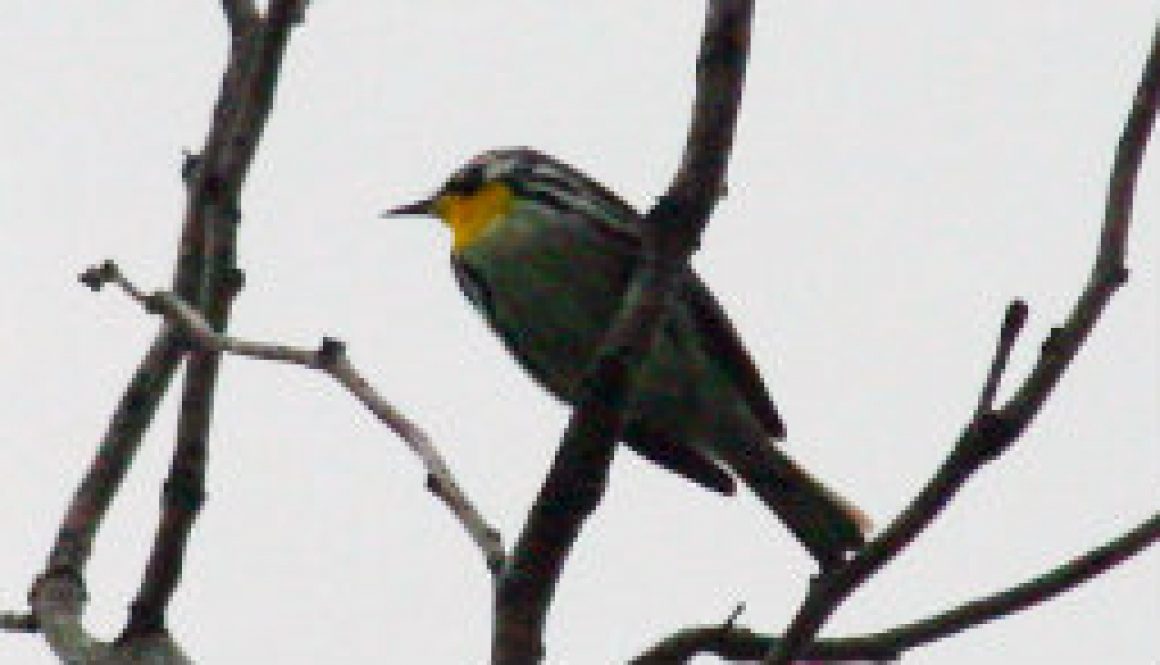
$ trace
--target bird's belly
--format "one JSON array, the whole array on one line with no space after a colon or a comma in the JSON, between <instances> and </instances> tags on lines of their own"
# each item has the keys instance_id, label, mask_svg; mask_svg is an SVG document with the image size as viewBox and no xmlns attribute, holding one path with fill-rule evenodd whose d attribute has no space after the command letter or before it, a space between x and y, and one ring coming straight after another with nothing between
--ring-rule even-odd
<instances>
[{"instance_id":1,"label":"bird's belly","mask_svg":"<svg viewBox=\"0 0 1160 665\"><path fill-rule=\"evenodd\" d=\"M507 347L532 376L563 400L571 402L575 399L578 384L592 359L617 309L628 278L628 269L603 261L595 264L557 253L540 251L534 256L515 256L495 260L486 268L489 308L486 314Z\"/></svg>"}]
</instances>

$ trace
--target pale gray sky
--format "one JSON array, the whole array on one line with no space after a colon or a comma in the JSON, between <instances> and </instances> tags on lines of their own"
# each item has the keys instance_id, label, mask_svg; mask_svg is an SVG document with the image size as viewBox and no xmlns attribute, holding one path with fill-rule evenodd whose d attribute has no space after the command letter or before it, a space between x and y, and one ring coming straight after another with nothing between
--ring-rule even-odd
<instances>
[{"instance_id":1,"label":"pale gray sky","mask_svg":"<svg viewBox=\"0 0 1160 665\"><path fill-rule=\"evenodd\" d=\"M973 407L1004 307L1016 295L1032 305L1028 333L1016 350L1015 378L1029 366L1046 331L1061 319L1088 275L1112 153L1160 6L1156 1L761 3L730 188L697 260L750 345L788 422L791 454L885 523L939 463ZM353 357L385 395L433 432L463 484L510 541L538 487L567 414L519 371L458 294L447 266L448 237L434 223L376 220L377 211L428 191L462 160L489 146L531 144L576 164L643 208L667 183L682 146L704 2L632 1L433 0L371 3L317 2L292 40L277 103L243 202L240 261L248 276L232 329L241 336L312 345L325 333L347 340ZM0 265L0 394L4 479L0 512L0 609L18 609L55 533L58 518L156 324L117 293L92 294L75 283L79 269L109 256L147 288L168 284L183 201L180 150L202 144L224 57L224 22L216 2L50 3L14 0L5 13L0 62L4 90ZM490 629L490 583L476 551L448 513L423 490L421 468L405 447L327 380L300 370L229 359L218 398L207 502L171 618L176 634L201 663L237 663L262 650L279 662L482 662ZM1127 285L1033 429L1009 455L981 473L923 539L847 604L826 630L832 636L887 627L1024 579L1140 523L1160 502L1157 246L1160 184L1156 146L1141 178ZM794 612L813 564L753 498L719 499L622 454L606 501L585 529L561 583L549 626L548 663L619 663L674 628L720 620L745 600L744 625L776 631ZM1155 663L1160 619L1160 558L1152 551L1056 603L908 655L908 663ZM175 404L168 401L100 539L90 571L89 625L108 637L121 626L154 530L158 490L172 443ZM0 663L53 663L39 639L0 634Z\"/></svg>"}]
</instances>

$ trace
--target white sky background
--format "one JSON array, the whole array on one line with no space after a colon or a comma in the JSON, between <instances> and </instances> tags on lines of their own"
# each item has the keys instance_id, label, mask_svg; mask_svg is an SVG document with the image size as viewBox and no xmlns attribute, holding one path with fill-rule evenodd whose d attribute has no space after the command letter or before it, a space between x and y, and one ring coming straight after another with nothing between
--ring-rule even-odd
<instances>
[{"instance_id":1,"label":"white sky background","mask_svg":"<svg viewBox=\"0 0 1160 665\"><path fill-rule=\"evenodd\" d=\"M1098 232L1109 165L1160 2L761 3L730 186L696 261L748 341L789 424L791 453L885 524L930 475L971 413L1007 301L1022 295L1032 310L1011 377L1021 376L1086 279ZM521 373L458 293L447 266L448 234L431 222L377 220L377 211L426 193L463 159L488 146L531 144L573 162L642 208L666 186L683 144L704 2L657 0L546 3L527 0L432 0L383 3L317 2L292 39L274 112L244 196L240 252L247 279L231 330L242 336L312 345L324 334L339 336L382 392L433 433L466 489L511 542L546 470L567 414ZM145 288L168 285L184 199L180 150L202 145L225 54L225 24L216 2L51 3L9 0L0 42L0 81L4 87L0 265L0 460L0 609L19 609L54 535L62 510L157 324L116 292L89 293L74 277L86 265L112 256ZM170 623L193 656L204 663L279 662L481 663L490 637L490 585L479 555L446 510L424 491L422 469L405 447L327 379L296 369L229 358L217 398L206 507L198 523ZM1141 178L1129 260L1131 278L1030 433L1001 461L984 470L915 546L853 598L826 629L832 636L889 627L1022 580L1137 525L1160 504L1157 250L1160 175L1156 145ZM606 501L584 529L559 588L548 635L548 663L619 663L679 626L721 621L739 600L748 603L743 624L776 631L792 616L814 564L751 496L722 500L620 453ZM1160 557L1153 551L1052 604L907 655L906 663L1154 663L1160 651ZM169 399L101 535L90 571L89 626L108 637L121 627L155 528L158 492L173 440L175 400ZM0 634L0 663L54 663L38 638Z\"/></svg>"}]
</instances>

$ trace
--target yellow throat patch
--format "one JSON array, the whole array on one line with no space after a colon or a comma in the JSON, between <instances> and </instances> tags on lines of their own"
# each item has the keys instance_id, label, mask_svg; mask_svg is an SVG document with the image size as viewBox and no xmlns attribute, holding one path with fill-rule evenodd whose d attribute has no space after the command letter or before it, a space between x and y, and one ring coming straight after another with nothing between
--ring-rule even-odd
<instances>
[{"instance_id":1,"label":"yellow throat patch","mask_svg":"<svg viewBox=\"0 0 1160 665\"><path fill-rule=\"evenodd\" d=\"M451 230L453 235L453 251L458 251L471 244L483 234L496 219L510 211L514 197L510 187L500 182L491 182L484 185L476 192L468 195L454 194L444 194L436 200L434 207L436 213Z\"/></svg>"}]
</instances>

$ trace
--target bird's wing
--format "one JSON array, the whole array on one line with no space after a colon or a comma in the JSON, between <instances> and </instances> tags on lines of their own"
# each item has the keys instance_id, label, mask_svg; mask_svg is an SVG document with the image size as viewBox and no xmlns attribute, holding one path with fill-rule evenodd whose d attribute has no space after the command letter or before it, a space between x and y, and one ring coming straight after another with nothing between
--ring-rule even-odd
<instances>
[{"instance_id":1,"label":"bird's wing","mask_svg":"<svg viewBox=\"0 0 1160 665\"><path fill-rule=\"evenodd\" d=\"M491 322L489 314L491 310L491 294L485 282L477 276L467 264L453 255L451 261L452 270L458 285L469 302Z\"/></svg>"},{"instance_id":2,"label":"bird's wing","mask_svg":"<svg viewBox=\"0 0 1160 665\"><path fill-rule=\"evenodd\" d=\"M622 438L633 451L655 464L684 477L707 489L725 495L733 495L735 491L735 484L731 475L709 456L696 449L681 442L679 436L672 436L651 430L646 424L638 422L627 423Z\"/></svg>"},{"instance_id":3,"label":"bird's wing","mask_svg":"<svg viewBox=\"0 0 1160 665\"><path fill-rule=\"evenodd\" d=\"M769 394L755 364L725 312L710 291L694 273L690 275L680 296L688 307L698 332L698 339L704 347L705 352L727 375L770 437L781 440L785 435L785 427Z\"/></svg>"}]
</instances>

